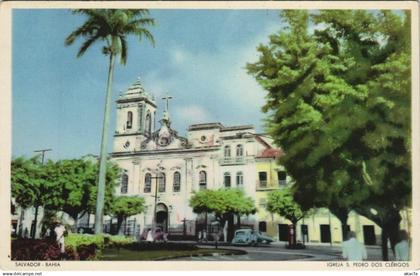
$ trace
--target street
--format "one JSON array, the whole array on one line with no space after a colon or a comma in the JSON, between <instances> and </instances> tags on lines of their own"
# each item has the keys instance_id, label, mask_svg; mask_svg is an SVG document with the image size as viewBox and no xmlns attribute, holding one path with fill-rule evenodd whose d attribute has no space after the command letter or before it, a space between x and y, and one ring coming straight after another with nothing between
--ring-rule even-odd
<instances>
[{"instance_id":1,"label":"street","mask_svg":"<svg viewBox=\"0 0 420 276\"><path fill-rule=\"evenodd\" d=\"M186 261L186 260L193 261L341 261L341 246L319 245L307 245L307 249L286 249L283 243L274 243L270 245L262 245L257 247L243 246L219 246L219 248L226 249L237 249L246 251L248 253L244 255L232 255L224 256L220 255L212 256L202 256L179 258L173 260ZM369 261L379 261L382 259L381 252L381 248L378 246L371 246L366 247ZM211 245L199 245L203 248L215 248ZM390 259L394 258L390 249L389 252Z\"/></svg>"}]
</instances>

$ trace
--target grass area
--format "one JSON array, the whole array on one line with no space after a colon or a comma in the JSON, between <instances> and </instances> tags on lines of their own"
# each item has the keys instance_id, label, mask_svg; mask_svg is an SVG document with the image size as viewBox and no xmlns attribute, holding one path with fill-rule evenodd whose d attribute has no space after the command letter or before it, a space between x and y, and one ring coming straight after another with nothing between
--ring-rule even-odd
<instances>
[{"instance_id":1,"label":"grass area","mask_svg":"<svg viewBox=\"0 0 420 276\"><path fill-rule=\"evenodd\" d=\"M121 249L113 248L105 248L99 258L101 260L118 260L147 261L163 259L167 258L180 257L194 256L203 254L205 255L214 253L225 254L233 254L239 251L220 249L207 249L201 248L193 250L181 250L177 251L173 250L154 250L146 251L130 250L122 248Z\"/></svg>"}]
</instances>

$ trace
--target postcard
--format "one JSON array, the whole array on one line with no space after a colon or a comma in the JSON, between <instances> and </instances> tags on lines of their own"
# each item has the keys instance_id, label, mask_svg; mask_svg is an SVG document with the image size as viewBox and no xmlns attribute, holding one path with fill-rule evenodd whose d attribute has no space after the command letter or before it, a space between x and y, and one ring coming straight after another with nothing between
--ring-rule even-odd
<instances>
[{"instance_id":1,"label":"postcard","mask_svg":"<svg viewBox=\"0 0 420 276\"><path fill-rule=\"evenodd\" d=\"M0 257L2 270L110 270L140 270L235 270L239 266L245 270L394 270L411 271L419 266L419 133L419 32L418 2L109 2L8 2L0 4L2 73L1 78L1 192Z\"/></svg>"}]
</instances>

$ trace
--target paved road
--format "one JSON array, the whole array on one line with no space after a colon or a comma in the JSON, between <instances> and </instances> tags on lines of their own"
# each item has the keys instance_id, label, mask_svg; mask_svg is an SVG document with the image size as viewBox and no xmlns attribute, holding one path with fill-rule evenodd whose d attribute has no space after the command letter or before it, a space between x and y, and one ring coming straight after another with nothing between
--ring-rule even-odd
<instances>
[{"instance_id":1,"label":"paved road","mask_svg":"<svg viewBox=\"0 0 420 276\"><path fill-rule=\"evenodd\" d=\"M286 249L283 244L276 243L268 246L250 247L226 246L219 246L219 248L230 249L239 249L248 252L244 255L220 256L206 256L182 258L176 259L182 261L188 260L193 261L329 261L340 260L341 252L341 247L337 246L312 245L308 245L306 249L296 250ZM368 260L381 260L381 251L380 247L368 247L367 250L368 256ZM211 248L214 246L206 245L200 245L200 247L207 248ZM390 251L389 256L392 256L392 252Z\"/></svg>"}]
</instances>

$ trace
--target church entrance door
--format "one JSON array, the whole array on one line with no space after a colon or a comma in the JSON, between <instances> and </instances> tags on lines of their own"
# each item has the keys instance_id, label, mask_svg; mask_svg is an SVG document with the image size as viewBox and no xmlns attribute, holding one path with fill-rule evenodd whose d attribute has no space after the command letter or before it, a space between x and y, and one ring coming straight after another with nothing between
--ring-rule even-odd
<instances>
[{"instance_id":1,"label":"church entrance door","mask_svg":"<svg viewBox=\"0 0 420 276\"><path fill-rule=\"evenodd\" d=\"M161 228L164 232L167 232L168 230L168 210L165 204L161 203L159 203L156 208L156 226Z\"/></svg>"}]
</instances>

